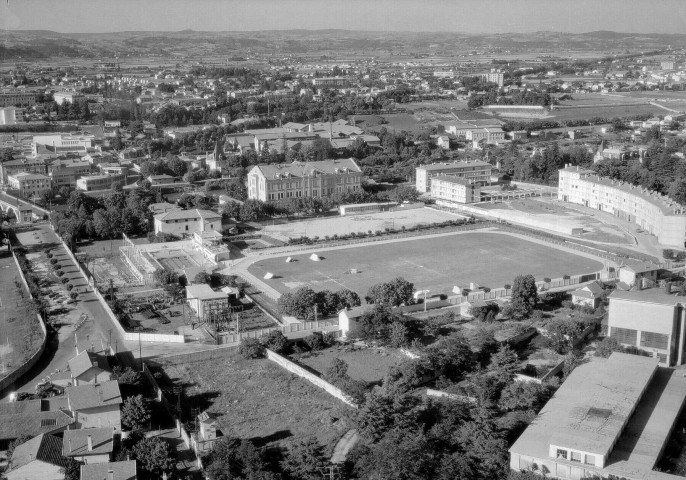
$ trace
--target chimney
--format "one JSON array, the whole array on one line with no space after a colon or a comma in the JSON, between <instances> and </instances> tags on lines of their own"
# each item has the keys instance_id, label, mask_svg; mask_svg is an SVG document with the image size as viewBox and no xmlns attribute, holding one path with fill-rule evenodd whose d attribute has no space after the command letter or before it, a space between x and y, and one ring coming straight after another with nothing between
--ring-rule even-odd
<instances>
[{"instance_id":1,"label":"chimney","mask_svg":"<svg viewBox=\"0 0 686 480\"><path fill-rule=\"evenodd\" d=\"M107 480L114 480L114 474L113 470L109 469L107 472Z\"/></svg>"},{"instance_id":2,"label":"chimney","mask_svg":"<svg viewBox=\"0 0 686 480\"><path fill-rule=\"evenodd\" d=\"M102 389L98 389L98 395L100 403L102 403L104 402L103 393Z\"/></svg>"},{"instance_id":3,"label":"chimney","mask_svg":"<svg viewBox=\"0 0 686 480\"><path fill-rule=\"evenodd\" d=\"M71 438L68 439L69 450L70 454L72 451L72 442Z\"/></svg>"},{"instance_id":4,"label":"chimney","mask_svg":"<svg viewBox=\"0 0 686 480\"><path fill-rule=\"evenodd\" d=\"M90 452L93 450L92 437L93 436L89 435L87 437L87 443L88 451Z\"/></svg>"}]
</instances>

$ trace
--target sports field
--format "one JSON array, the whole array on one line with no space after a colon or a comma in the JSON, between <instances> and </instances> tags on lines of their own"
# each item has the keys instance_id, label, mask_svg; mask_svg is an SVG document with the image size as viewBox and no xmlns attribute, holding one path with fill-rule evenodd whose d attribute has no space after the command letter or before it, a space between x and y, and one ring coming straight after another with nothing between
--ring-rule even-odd
<instances>
[{"instance_id":1,"label":"sports field","mask_svg":"<svg viewBox=\"0 0 686 480\"><path fill-rule=\"evenodd\" d=\"M267 259L255 263L249 267L249 272L261 280L267 272L274 274L276 278L264 281L282 294L298 287L307 285L316 290L338 290L344 288L353 289L363 298L371 285L400 276L414 283L416 289L431 289L431 295L451 292L453 286L468 286L471 281L486 287L496 288L512 282L516 274L529 273L541 280L546 277L558 278L565 274L573 275L596 272L602 268L601 262L499 232L469 232L432 238L420 237L390 244L372 244L364 246L318 252L322 259L319 263L309 259L309 254L291 255L295 262L285 263L286 256ZM351 269L357 269L357 273L349 273Z\"/></svg>"}]
</instances>

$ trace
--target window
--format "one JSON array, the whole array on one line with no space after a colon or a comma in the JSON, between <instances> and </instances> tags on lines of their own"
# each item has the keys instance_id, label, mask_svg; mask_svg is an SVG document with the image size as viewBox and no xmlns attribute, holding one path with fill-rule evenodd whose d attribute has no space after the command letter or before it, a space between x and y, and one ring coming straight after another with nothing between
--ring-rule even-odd
<instances>
[{"instance_id":1,"label":"window","mask_svg":"<svg viewBox=\"0 0 686 480\"><path fill-rule=\"evenodd\" d=\"M571 451L570 454L570 459L572 462L576 462L581 463L582 459L582 454L579 452Z\"/></svg>"},{"instance_id":2,"label":"window","mask_svg":"<svg viewBox=\"0 0 686 480\"><path fill-rule=\"evenodd\" d=\"M595 465L595 456L593 455L587 454L585 455L584 464L589 465Z\"/></svg>"},{"instance_id":3,"label":"window","mask_svg":"<svg viewBox=\"0 0 686 480\"><path fill-rule=\"evenodd\" d=\"M646 347L655 348L664 350L668 349L669 335L650 332L641 331L640 345Z\"/></svg>"},{"instance_id":4,"label":"window","mask_svg":"<svg viewBox=\"0 0 686 480\"><path fill-rule=\"evenodd\" d=\"M567 450L563 449L557 449L556 456L556 458L561 458L566 460L568 458L567 455Z\"/></svg>"},{"instance_id":5,"label":"window","mask_svg":"<svg viewBox=\"0 0 686 480\"><path fill-rule=\"evenodd\" d=\"M636 345L637 330L617 327L612 326L611 328L610 337L616 339L619 343L632 345Z\"/></svg>"}]
</instances>

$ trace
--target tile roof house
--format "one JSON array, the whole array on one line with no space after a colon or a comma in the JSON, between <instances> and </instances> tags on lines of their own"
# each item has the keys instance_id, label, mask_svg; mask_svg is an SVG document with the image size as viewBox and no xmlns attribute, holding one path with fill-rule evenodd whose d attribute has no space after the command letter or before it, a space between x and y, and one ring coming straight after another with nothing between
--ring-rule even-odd
<instances>
[{"instance_id":1,"label":"tile roof house","mask_svg":"<svg viewBox=\"0 0 686 480\"><path fill-rule=\"evenodd\" d=\"M72 384L76 386L86 383L99 383L111 380L111 372L104 368L108 365L104 362L104 358L101 358L95 353L85 350L68 361L69 369L71 373Z\"/></svg>"},{"instance_id":2,"label":"tile roof house","mask_svg":"<svg viewBox=\"0 0 686 480\"><path fill-rule=\"evenodd\" d=\"M595 309L599 306L602 296L604 290L602 286L598 281L594 281L576 290L571 293L573 305L589 306Z\"/></svg>"},{"instance_id":3,"label":"tile roof house","mask_svg":"<svg viewBox=\"0 0 686 480\"><path fill-rule=\"evenodd\" d=\"M154 216L154 229L155 233L164 233L178 235L190 235L207 231L216 231L221 232L222 228L222 216L210 210L198 209L193 209L185 210L176 208Z\"/></svg>"},{"instance_id":4,"label":"tile roof house","mask_svg":"<svg viewBox=\"0 0 686 480\"><path fill-rule=\"evenodd\" d=\"M338 312L339 320L339 326L341 331L341 335L345 337L348 333L356 328L357 324L357 320L371 308L367 305L355 307L343 309Z\"/></svg>"},{"instance_id":5,"label":"tile roof house","mask_svg":"<svg viewBox=\"0 0 686 480\"><path fill-rule=\"evenodd\" d=\"M16 447L9 462L11 467L5 474L6 480L30 480L34 479L47 480L64 480L64 474L62 470L66 464L67 460L62 454L62 440L52 434L41 434Z\"/></svg>"},{"instance_id":6,"label":"tile roof house","mask_svg":"<svg viewBox=\"0 0 686 480\"><path fill-rule=\"evenodd\" d=\"M127 461L111 462L81 465L80 480L137 480L137 468L135 459Z\"/></svg>"},{"instance_id":7,"label":"tile roof house","mask_svg":"<svg viewBox=\"0 0 686 480\"><path fill-rule=\"evenodd\" d=\"M122 400L118 382L114 380L96 384L89 384L67 387L65 391L68 399L68 408L72 413L78 428L86 428L107 427L121 432L121 420L120 407Z\"/></svg>"},{"instance_id":8,"label":"tile roof house","mask_svg":"<svg viewBox=\"0 0 686 480\"><path fill-rule=\"evenodd\" d=\"M87 464L100 463L109 462L114 448L114 429L106 427L104 428L92 428L72 430L68 430L64 432L62 444L62 455L65 457L70 457Z\"/></svg>"},{"instance_id":9,"label":"tile roof house","mask_svg":"<svg viewBox=\"0 0 686 480\"><path fill-rule=\"evenodd\" d=\"M48 399L41 399L0 403L0 449L6 449L11 442L23 435L27 435L33 437L44 434L61 432L75 421L68 410L60 408L64 402L53 401L60 397L52 397Z\"/></svg>"}]
</instances>

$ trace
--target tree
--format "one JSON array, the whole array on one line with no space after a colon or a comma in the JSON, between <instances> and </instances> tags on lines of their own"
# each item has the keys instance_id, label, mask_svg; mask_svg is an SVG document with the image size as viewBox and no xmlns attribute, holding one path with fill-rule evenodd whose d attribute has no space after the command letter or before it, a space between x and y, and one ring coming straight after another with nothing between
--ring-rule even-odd
<instances>
[{"instance_id":1,"label":"tree","mask_svg":"<svg viewBox=\"0 0 686 480\"><path fill-rule=\"evenodd\" d=\"M263 358L265 355L265 349L259 339L253 338L247 338L241 340L239 347L239 354L248 359L252 359Z\"/></svg>"},{"instance_id":2,"label":"tree","mask_svg":"<svg viewBox=\"0 0 686 480\"><path fill-rule=\"evenodd\" d=\"M607 358L614 352L622 352L623 348L621 344L614 338L610 337L606 337L601 341L599 342L595 351L595 355L600 357Z\"/></svg>"},{"instance_id":3,"label":"tree","mask_svg":"<svg viewBox=\"0 0 686 480\"><path fill-rule=\"evenodd\" d=\"M502 391L499 404L502 409L511 411L520 410L530 410L537 411L549 397L552 389L547 385L542 384L532 381L514 381L507 385Z\"/></svg>"},{"instance_id":4,"label":"tree","mask_svg":"<svg viewBox=\"0 0 686 480\"><path fill-rule=\"evenodd\" d=\"M334 383L339 380L343 379L348 378L347 369L348 371L348 364L343 360L339 358L334 358L324 374L324 378L331 383Z\"/></svg>"},{"instance_id":5,"label":"tree","mask_svg":"<svg viewBox=\"0 0 686 480\"><path fill-rule=\"evenodd\" d=\"M508 314L517 319L526 318L531 314L538 301L538 296L535 278L530 274L517 276L514 280L512 289L511 302L506 310Z\"/></svg>"},{"instance_id":6,"label":"tree","mask_svg":"<svg viewBox=\"0 0 686 480\"><path fill-rule=\"evenodd\" d=\"M20 434L16 439L10 442L7 449L6 458L10 460L16 447L32 439L32 437L26 434Z\"/></svg>"},{"instance_id":7,"label":"tree","mask_svg":"<svg viewBox=\"0 0 686 480\"><path fill-rule=\"evenodd\" d=\"M414 285L401 277L397 277L389 282L374 284L369 290L366 299L369 303L382 304L397 307L402 305L411 303L413 297Z\"/></svg>"},{"instance_id":8,"label":"tree","mask_svg":"<svg viewBox=\"0 0 686 480\"><path fill-rule=\"evenodd\" d=\"M256 448L252 442L231 437L223 437L215 443L209 455L205 458L206 472L210 480L240 480L244 479L259 480L278 480L277 476L270 472L262 451Z\"/></svg>"},{"instance_id":9,"label":"tree","mask_svg":"<svg viewBox=\"0 0 686 480\"><path fill-rule=\"evenodd\" d=\"M318 302L318 296L310 287L300 287L294 291L285 293L279 298L278 303L279 308L282 313L293 316L300 319L309 320L313 318L315 314L314 309Z\"/></svg>"},{"instance_id":10,"label":"tree","mask_svg":"<svg viewBox=\"0 0 686 480\"><path fill-rule=\"evenodd\" d=\"M162 476L163 472L169 473L173 469L174 463L169 443L158 437L152 437L150 438L145 438L137 442L132 448L131 452L133 457L138 461L138 465L144 470L158 477Z\"/></svg>"},{"instance_id":11,"label":"tree","mask_svg":"<svg viewBox=\"0 0 686 480\"><path fill-rule=\"evenodd\" d=\"M322 478L322 468L326 466L323 455L323 448L319 443L315 437L308 437L297 442L290 448L285 458L281 463L283 470L287 473L289 477L295 480L318 480Z\"/></svg>"},{"instance_id":12,"label":"tree","mask_svg":"<svg viewBox=\"0 0 686 480\"><path fill-rule=\"evenodd\" d=\"M67 457L64 467L59 470L64 473L64 480L80 480L81 478L80 470L83 463L78 461L71 457Z\"/></svg>"},{"instance_id":13,"label":"tree","mask_svg":"<svg viewBox=\"0 0 686 480\"><path fill-rule=\"evenodd\" d=\"M121 409L121 421L123 427L129 430L138 430L144 428L150 420L151 416L149 408L145 403L141 394L127 398L124 402Z\"/></svg>"},{"instance_id":14,"label":"tree","mask_svg":"<svg viewBox=\"0 0 686 480\"><path fill-rule=\"evenodd\" d=\"M247 199L240 207L240 219L245 222L256 220L265 215L265 208L264 203L259 200L253 199Z\"/></svg>"},{"instance_id":15,"label":"tree","mask_svg":"<svg viewBox=\"0 0 686 480\"><path fill-rule=\"evenodd\" d=\"M519 368L519 360L515 351L510 348L510 346L505 344L500 347L497 352L492 355L489 366L489 370L493 371L500 377L510 381Z\"/></svg>"},{"instance_id":16,"label":"tree","mask_svg":"<svg viewBox=\"0 0 686 480\"><path fill-rule=\"evenodd\" d=\"M123 367L118 365L113 368L113 371L111 377L112 380L117 380L120 384L124 384L134 386L138 386L140 382L140 373L134 370L130 367Z\"/></svg>"},{"instance_id":17,"label":"tree","mask_svg":"<svg viewBox=\"0 0 686 480\"><path fill-rule=\"evenodd\" d=\"M274 330L265 335L262 336L262 340L265 346L269 349L279 354L284 355L290 353L291 348L290 343L288 339L281 330Z\"/></svg>"}]
</instances>

